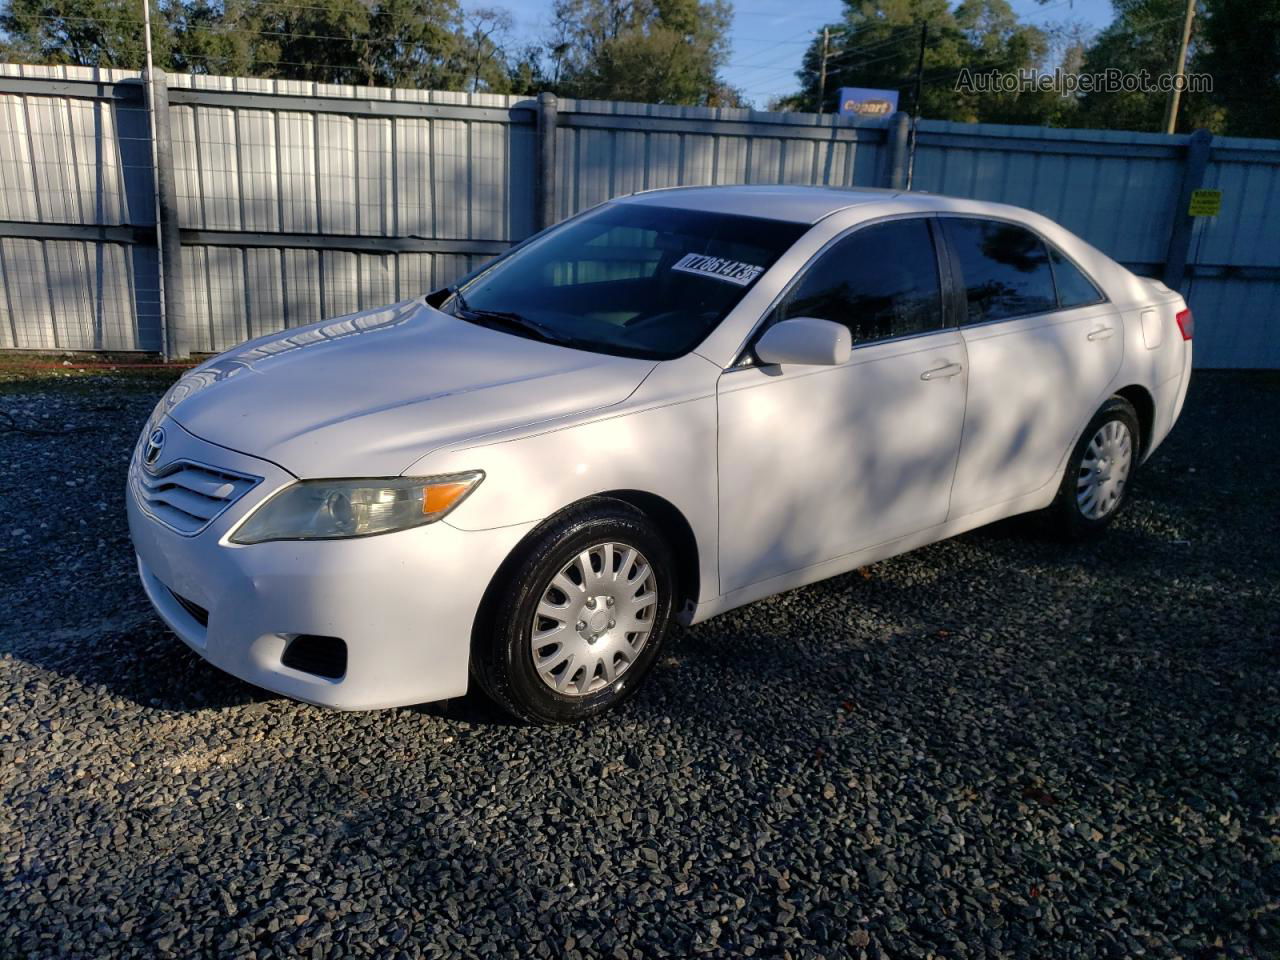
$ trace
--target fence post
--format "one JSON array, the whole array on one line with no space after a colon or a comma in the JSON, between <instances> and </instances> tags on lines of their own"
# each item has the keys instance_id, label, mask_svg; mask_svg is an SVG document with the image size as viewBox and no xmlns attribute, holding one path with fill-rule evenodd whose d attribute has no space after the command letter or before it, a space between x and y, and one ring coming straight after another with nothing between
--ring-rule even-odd
<instances>
[{"instance_id":1,"label":"fence post","mask_svg":"<svg viewBox=\"0 0 1280 960\"><path fill-rule=\"evenodd\" d=\"M1207 129L1196 129L1188 140L1182 181L1178 196L1164 266L1163 283L1174 290L1180 290L1184 278L1195 219L1187 213L1193 191L1202 185L1209 160L1213 136Z\"/></svg>"},{"instance_id":2,"label":"fence post","mask_svg":"<svg viewBox=\"0 0 1280 960\"><path fill-rule=\"evenodd\" d=\"M553 93L540 92L537 99L538 104L537 123L538 155L536 190L536 228L542 230L556 222L556 154L557 98Z\"/></svg>"},{"instance_id":3,"label":"fence post","mask_svg":"<svg viewBox=\"0 0 1280 960\"><path fill-rule=\"evenodd\" d=\"M154 117L153 162L155 166L156 212L160 240L158 252L163 301L161 305L163 346L165 360L189 356L191 344L186 317L176 182L174 176L167 76L164 71L156 71L148 86Z\"/></svg>"},{"instance_id":4,"label":"fence post","mask_svg":"<svg viewBox=\"0 0 1280 960\"><path fill-rule=\"evenodd\" d=\"M887 159L885 165L886 179L885 186L894 189L906 189L909 146L909 135L911 123L909 115L903 111L897 111L891 116L886 132Z\"/></svg>"}]
</instances>

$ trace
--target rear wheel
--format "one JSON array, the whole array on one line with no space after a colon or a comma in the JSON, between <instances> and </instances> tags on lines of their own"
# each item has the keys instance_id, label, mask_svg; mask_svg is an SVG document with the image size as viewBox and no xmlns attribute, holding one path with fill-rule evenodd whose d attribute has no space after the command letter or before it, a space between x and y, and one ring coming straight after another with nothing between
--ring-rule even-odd
<instances>
[{"instance_id":1,"label":"rear wheel","mask_svg":"<svg viewBox=\"0 0 1280 960\"><path fill-rule=\"evenodd\" d=\"M1139 424L1135 410L1129 402L1120 397L1112 397L1097 413L1086 428L1071 455L1051 515L1059 532L1071 539L1080 539L1100 534L1112 521L1126 500L1140 448Z\"/></svg>"},{"instance_id":2,"label":"rear wheel","mask_svg":"<svg viewBox=\"0 0 1280 960\"><path fill-rule=\"evenodd\" d=\"M473 672L483 690L508 713L527 722L546 723L581 720L612 708L632 694L651 669L671 620L674 586L670 551L643 514L621 501L599 499L583 503L543 525L508 564L473 642Z\"/></svg>"}]
</instances>

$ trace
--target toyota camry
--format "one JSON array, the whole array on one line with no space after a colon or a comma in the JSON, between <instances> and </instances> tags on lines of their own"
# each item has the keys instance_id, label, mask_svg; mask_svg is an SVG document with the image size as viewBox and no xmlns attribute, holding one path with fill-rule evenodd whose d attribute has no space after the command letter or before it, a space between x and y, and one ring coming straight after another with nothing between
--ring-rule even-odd
<instances>
[{"instance_id":1,"label":"toyota camry","mask_svg":"<svg viewBox=\"0 0 1280 960\"><path fill-rule=\"evenodd\" d=\"M1122 510L1136 470L1170 431L1183 403L1191 364L1192 316L1178 293L1130 272L1044 216L1010 206L914 193L801 187L747 186L658 190L609 201L528 239L448 288L406 302L263 337L199 365L167 391L144 428L130 465L126 503L142 584L163 621L207 661L254 684L312 703L355 710L459 697L474 685L512 715L532 723L591 717L630 696L653 666L673 621L687 624L1014 515L1040 510L1069 538L1096 535Z\"/></svg>"}]
</instances>

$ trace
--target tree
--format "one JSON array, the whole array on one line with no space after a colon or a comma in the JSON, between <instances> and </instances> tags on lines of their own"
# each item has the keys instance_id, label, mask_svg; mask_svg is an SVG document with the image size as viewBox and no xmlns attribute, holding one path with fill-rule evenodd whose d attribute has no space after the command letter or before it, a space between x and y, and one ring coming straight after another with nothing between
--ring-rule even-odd
<instances>
[{"instance_id":1,"label":"tree","mask_svg":"<svg viewBox=\"0 0 1280 960\"><path fill-rule=\"evenodd\" d=\"M215 49L226 49L227 60L209 67L208 72L246 72L259 76L337 83L438 88L460 88L464 71L458 57L461 20L456 0L310 0L304 5L271 0L228 0L223 16L203 30L178 30L179 60L194 45L214 45ZM202 65L198 58L187 66L198 71Z\"/></svg>"},{"instance_id":2,"label":"tree","mask_svg":"<svg viewBox=\"0 0 1280 960\"><path fill-rule=\"evenodd\" d=\"M246 29L238 29L228 18L244 15L239 7L224 8L207 0L191 0L184 4L174 4L166 10L166 24L171 46L171 53L165 68L193 73L253 75L255 71L255 57L261 55L258 36Z\"/></svg>"},{"instance_id":3,"label":"tree","mask_svg":"<svg viewBox=\"0 0 1280 960\"><path fill-rule=\"evenodd\" d=\"M367 83L425 89L463 89L467 69L461 58L463 22L458 0L379 0L375 5L368 40L376 67Z\"/></svg>"},{"instance_id":4,"label":"tree","mask_svg":"<svg viewBox=\"0 0 1280 960\"><path fill-rule=\"evenodd\" d=\"M835 110L840 86L854 86L900 90L902 107L911 109L923 25L927 25L921 105L922 116L960 121L1039 122L1055 107L1055 94L958 92L955 85L964 67L973 75L995 72L1009 74L1040 69L1048 50L1048 39L1038 28L1020 24L1006 0L965 0L953 13L946 0L847 0L843 21L827 28L833 42L829 49L826 88L820 93L824 110ZM799 100L810 111L818 106L822 40L818 39L807 50L799 77L802 84Z\"/></svg>"},{"instance_id":5,"label":"tree","mask_svg":"<svg viewBox=\"0 0 1280 960\"><path fill-rule=\"evenodd\" d=\"M966 66L976 73L995 74L1030 78L1041 73L1045 66L1050 45L1049 38L1041 29L1021 23L1006 0L965 0L954 14L968 46ZM1064 98L1055 91L1032 89L1007 92L1003 90L962 98L972 116L983 122L1035 124L1052 124L1064 108ZM959 99L962 95L952 83L952 90Z\"/></svg>"},{"instance_id":6,"label":"tree","mask_svg":"<svg viewBox=\"0 0 1280 960\"><path fill-rule=\"evenodd\" d=\"M553 37L546 44L553 64L552 85L559 92L578 97L678 104L708 104L733 99L717 74L727 57L731 7L723 0L557 0L554 9Z\"/></svg>"},{"instance_id":7,"label":"tree","mask_svg":"<svg viewBox=\"0 0 1280 960\"><path fill-rule=\"evenodd\" d=\"M915 75L922 25L929 26L924 63L927 74L960 65L959 46L961 35L946 0L846 0L843 21L828 26L829 46L825 89L819 92L822 52L821 30L807 49L797 76L801 82L799 101L805 110L816 111L820 103L828 113L837 108L838 89L844 85L909 91ZM934 101L932 85L924 91L925 113L930 116L946 116Z\"/></svg>"},{"instance_id":8,"label":"tree","mask_svg":"<svg viewBox=\"0 0 1280 960\"><path fill-rule=\"evenodd\" d=\"M0 17L0 30L8 36L6 56L19 61L52 64L70 64L111 68L140 68L144 62L143 19L140 5L134 0L61 0L55 6L44 0L9 0ZM157 61L167 62L168 31L154 30ZM152 17L157 24L164 21L160 6L153 6Z\"/></svg>"},{"instance_id":9,"label":"tree","mask_svg":"<svg viewBox=\"0 0 1280 960\"><path fill-rule=\"evenodd\" d=\"M507 92L519 95L534 95L543 90L552 89L554 85L546 72L546 65L543 59L545 48L542 43L529 43L509 54L507 65Z\"/></svg>"},{"instance_id":10,"label":"tree","mask_svg":"<svg viewBox=\"0 0 1280 960\"><path fill-rule=\"evenodd\" d=\"M284 0L162 0L152 14L155 63L163 69L342 83L445 89L506 87L506 61L483 31L468 33L457 0L309 0L303 5ZM134 0L60 0L56 7L43 0L9 0L0 19L0 29L8 35L7 56L28 61L139 69L143 62L142 18ZM492 11L479 17L501 18L500 12Z\"/></svg>"},{"instance_id":11,"label":"tree","mask_svg":"<svg viewBox=\"0 0 1280 960\"><path fill-rule=\"evenodd\" d=\"M1128 75L1147 74L1152 81L1172 71L1180 42L1186 6L1185 0L1113 0L1115 19L1086 50L1082 70L1097 75L1112 70ZM1156 90L1108 91L1087 92L1081 96L1078 122L1081 126L1158 132L1162 130L1167 94ZM1210 96L1184 92L1179 115L1179 129L1186 130L1201 125L1213 125L1214 105ZM1194 72L1202 45L1203 18L1198 15L1194 23L1187 70Z\"/></svg>"},{"instance_id":12,"label":"tree","mask_svg":"<svg viewBox=\"0 0 1280 960\"><path fill-rule=\"evenodd\" d=\"M1200 35L1204 48L1195 65L1213 77L1213 100L1225 111L1224 132L1237 136L1280 138L1280 0L1206 0L1206 14Z\"/></svg>"},{"instance_id":13,"label":"tree","mask_svg":"<svg viewBox=\"0 0 1280 960\"><path fill-rule=\"evenodd\" d=\"M504 46L513 25L512 15L503 8L475 8L465 15L465 26L460 35L460 59L466 74L466 89L471 92L486 90L492 92L506 92L510 87L512 76Z\"/></svg>"}]
</instances>

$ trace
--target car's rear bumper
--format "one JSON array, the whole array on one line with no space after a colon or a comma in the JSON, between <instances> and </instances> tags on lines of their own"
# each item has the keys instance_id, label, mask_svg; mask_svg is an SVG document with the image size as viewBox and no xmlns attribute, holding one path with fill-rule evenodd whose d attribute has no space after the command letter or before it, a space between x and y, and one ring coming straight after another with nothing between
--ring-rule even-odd
<instances>
[{"instance_id":1,"label":"car's rear bumper","mask_svg":"<svg viewBox=\"0 0 1280 960\"><path fill-rule=\"evenodd\" d=\"M141 510L132 492L127 496L129 524L144 589L160 616L185 643L214 665L253 684L300 700L345 709L369 709L444 699L466 693L470 640L474 618L493 575L528 527L471 532L458 530L443 522L401 532L351 540L274 542L243 546L229 543L225 536L257 504L288 479L279 468L209 445L197 454L205 462L269 477L256 491L197 536L179 535ZM340 676L330 677L285 665L282 659L289 642L300 636L340 638L346 646L345 666ZM187 456L201 442L187 434L181 438Z\"/></svg>"},{"instance_id":2,"label":"car's rear bumper","mask_svg":"<svg viewBox=\"0 0 1280 960\"><path fill-rule=\"evenodd\" d=\"M1187 393L1191 376L1192 356L1192 341L1186 341L1183 345L1183 351L1181 369L1157 387L1155 400L1156 406L1151 441L1147 446L1144 459L1149 458L1160 444L1166 439L1181 413Z\"/></svg>"}]
</instances>

